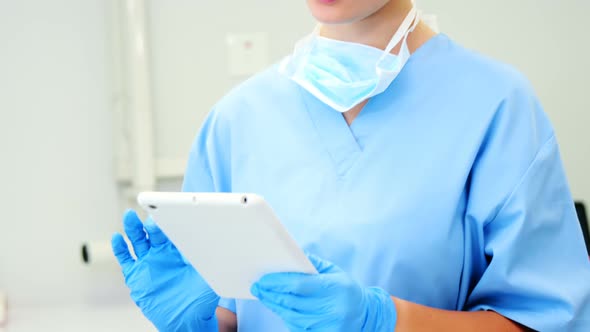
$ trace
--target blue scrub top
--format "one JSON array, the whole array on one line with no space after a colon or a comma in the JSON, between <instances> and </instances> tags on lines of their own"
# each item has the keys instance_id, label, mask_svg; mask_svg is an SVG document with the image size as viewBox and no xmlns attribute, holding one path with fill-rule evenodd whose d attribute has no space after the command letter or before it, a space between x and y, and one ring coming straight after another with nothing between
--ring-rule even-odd
<instances>
[{"instance_id":1,"label":"blue scrub top","mask_svg":"<svg viewBox=\"0 0 590 332\"><path fill-rule=\"evenodd\" d=\"M590 331L590 266L552 127L526 79L515 70L457 45L445 35L437 35L417 50L397 78L385 92L371 99L350 127L341 114L327 106L272 67L241 84L221 100L209 114L191 150L183 191L253 192L264 196L301 247L340 266L364 286L379 286L396 297L436 308L467 311L492 310L533 329L544 331ZM237 313L239 331L288 331L280 319L258 302L226 299L221 304ZM219 246L234 245L220 241Z\"/></svg>"}]
</instances>

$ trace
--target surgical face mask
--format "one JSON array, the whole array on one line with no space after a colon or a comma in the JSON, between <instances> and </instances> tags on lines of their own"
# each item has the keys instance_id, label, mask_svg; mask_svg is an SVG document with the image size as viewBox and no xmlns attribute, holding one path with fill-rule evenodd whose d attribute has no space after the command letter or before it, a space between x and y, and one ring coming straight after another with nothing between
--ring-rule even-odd
<instances>
[{"instance_id":1,"label":"surgical face mask","mask_svg":"<svg viewBox=\"0 0 590 332\"><path fill-rule=\"evenodd\" d=\"M386 90L400 72L410 57L407 41L408 34L413 31L419 21L417 10L413 7L384 51L379 49L358 43L346 42L326 38L319 36L319 28L296 45L294 53L283 61L280 66L279 71L294 81L324 103L340 112L345 112L367 99L379 94ZM391 54L391 50L401 42L401 47L398 55Z\"/></svg>"}]
</instances>

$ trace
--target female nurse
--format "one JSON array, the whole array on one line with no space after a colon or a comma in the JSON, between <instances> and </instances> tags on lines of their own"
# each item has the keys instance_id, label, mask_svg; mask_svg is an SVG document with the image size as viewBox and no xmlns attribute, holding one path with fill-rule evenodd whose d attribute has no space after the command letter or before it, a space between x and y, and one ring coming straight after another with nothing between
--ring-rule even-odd
<instances>
[{"instance_id":1,"label":"female nurse","mask_svg":"<svg viewBox=\"0 0 590 332\"><path fill-rule=\"evenodd\" d=\"M459 46L445 35L436 34L421 22L411 0L307 0L311 13L320 22L316 30L297 44L292 55L237 87L221 100L210 113L193 145L182 190L196 192L254 192L264 196L319 271L318 275L280 273L263 276L250 289L258 301L220 299L150 219L144 225L131 210L124 217L125 230L137 256L133 259L121 235L113 236L113 250L120 263L132 298L160 331L501 331L590 331L590 269L553 129L526 79L514 69ZM235 246L221 240L218 246Z\"/></svg>"}]
</instances>

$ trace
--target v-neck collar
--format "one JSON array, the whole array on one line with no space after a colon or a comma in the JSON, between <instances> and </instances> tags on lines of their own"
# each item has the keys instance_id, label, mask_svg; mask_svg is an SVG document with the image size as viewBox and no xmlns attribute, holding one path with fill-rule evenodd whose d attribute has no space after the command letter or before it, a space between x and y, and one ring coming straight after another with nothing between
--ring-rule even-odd
<instances>
[{"instance_id":1,"label":"v-neck collar","mask_svg":"<svg viewBox=\"0 0 590 332\"><path fill-rule=\"evenodd\" d=\"M315 98L315 97L301 87L297 86L302 96L304 105L309 116L314 125L322 144L327 152L330 156L336 171L339 176L343 178L361 155L362 151L361 147L343 115Z\"/></svg>"},{"instance_id":2,"label":"v-neck collar","mask_svg":"<svg viewBox=\"0 0 590 332\"><path fill-rule=\"evenodd\" d=\"M363 108L354 121L349 126L342 114L328 106L299 85L294 83L302 97L304 106L310 118L314 125L322 144L329 155L332 161L338 176L344 177L361 156L363 148L357 137L354 135L355 128L361 128L367 124L362 122L368 113L378 105L377 100L383 98L394 87L398 85L401 78L407 75L408 68L412 67L419 60L424 56L428 56L432 50L448 39L447 35L441 34L437 34L418 48L411 56L408 62L396 80L382 94L372 97Z\"/></svg>"}]
</instances>

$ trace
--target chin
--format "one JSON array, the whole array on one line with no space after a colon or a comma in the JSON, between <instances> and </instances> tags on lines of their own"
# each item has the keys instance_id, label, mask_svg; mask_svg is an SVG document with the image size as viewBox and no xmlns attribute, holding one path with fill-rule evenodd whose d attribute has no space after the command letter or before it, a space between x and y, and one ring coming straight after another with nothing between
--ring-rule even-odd
<instances>
[{"instance_id":1,"label":"chin","mask_svg":"<svg viewBox=\"0 0 590 332\"><path fill-rule=\"evenodd\" d=\"M354 21L356 18L353 11L351 11L350 4L345 3L347 1L335 0L331 2L328 0L307 0L308 6L311 13L318 22L325 24L339 24L348 23Z\"/></svg>"}]
</instances>

